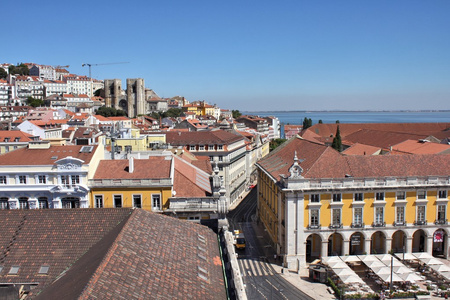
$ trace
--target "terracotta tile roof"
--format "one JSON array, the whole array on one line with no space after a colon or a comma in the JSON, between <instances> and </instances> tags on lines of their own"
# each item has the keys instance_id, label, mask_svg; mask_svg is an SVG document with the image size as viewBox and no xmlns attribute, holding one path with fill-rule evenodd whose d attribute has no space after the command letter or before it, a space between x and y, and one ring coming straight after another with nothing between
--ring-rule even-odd
<instances>
[{"instance_id":1,"label":"terracotta tile roof","mask_svg":"<svg viewBox=\"0 0 450 300\"><path fill-rule=\"evenodd\" d=\"M358 143L382 148L387 149L392 146L409 139L413 139L417 140L424 139L428 136L424 134L407 133L401 132L393 132L374 130L366 129L362 129L357 131L342 138L342 143L345 145L351 145L355 143Z\"/></svg>"},{"instance_id":2,"label":"terracotta tile roof","mask_svg":"<svg viewBox=\"0 0 450 300\"><path fill-rule=\"evenodd\" d=\"M342 150L342 154L349 155L371 155L378 154L381 150L381 148L368 145L360 144L361 143L356 143L351 146L343 151Z\"/></svg>"},{"instance_id":3,"label":"terracotta tile roof","mask_svg":"<svg viewBox=\"0 0 450 300\"><path fill-rule=\"evenodd\" d=\"M300 138L293 138L282 145L258 162L258 165L272 175L275 179L280 180L280 174L289 175L289 168L293 164L294 153L297 152L297 157L301 160L300 165L304 170L302 174L305 178L345 178L347 174L356 177L418 176L427 176L431 175L440 176L449 176L450 164L450 156L444 155L392 155L361 156L357 155L345 156L329 147Z\"/></svg>"},{"instance_id":4,"label":"terracotta tile roof","mask_svg":"<svg viewBox=\"0 0 450 300\"><path fill-rule=\"evenodd\" d=\"M127 117L123 116L119 116L117 117L109 117L108 119L116 121L120 121L122 120L126 121L127 120L131 120Z\"/></svg>"},{"instance_id":5,"label":"terracotta tile roof","mask_svg":"<svg viewBox=\"0 0 450 300\"><path fill-rule=\"evenodd\" d=\"M441 144L429 142L413 140L407 140L392 147L392 150L399 152L415 154L450 154L450 145L445 144Z\"/></svg>"},{"instance_id":6,"label":"terracotta tile roof","mask_svg":"<svg viewBox=\"0 0 450 300\"><path fill-rule=\"evenodd\" d=\"M97 120L105 122L106 121L112 122L113 121L108 118L101 115L94 115L94 116Z\"/></svg>"},{"instance_id":7,"label":"terracotta tile roof","mask_svg":"<svg viewBox=\"0 0 450 300\"><path fill-rule=\"evenodd\" d=\"M166 142L174 146L177 145L202 144L206 145L209 144L215 144L219 143L228 144L245 139L240 135L229 132L221 130L214 130L210 131L194 131L190 132L174 131L166 131Z\"/></svg>"},{"instance_id":8,"label":"terracotta tile roof","mask_svg":"<svg viewBox=\"0 0 450 300\"><path fill-rule=\"evenodd\" d=\"M93 147L91 152L80 152L82 145L68 145L64 146L52 146L48 149L29 149L28 147L17 149L17 150L0 155L0 165L8 166L15 165L52 165L58 160L69 156L80 159L86 164L89 164L97 148L96 145L88 147Z\"/></svg>"},{"instance_id":9,"label":"terracotta tile roof","mask_svg":"<svg viewBox=\"0 0 450 300\"><path fill-rule=\"evenodd\" d=\"M174 156L175 168L174 189L176 192L176 197L198 197L207 196L211 195L211 186L209 176L209 174L196 167L184 160L179 157Z\"/></svg>"},{"instance_id":10,"label":"terracotta tile roof","mask_svg":"<svg viewBox=\"0 0 450 300\"><path fill-rule=\"evenodd\" d=\"M9 142L13 142L18 138L20 142L26 142L34 140L34 137L31 135L27 133L21 132L23 131L13 130L1 130L0 133L0 142L5 142L5 138L9 138Z\"/></svg>"},{"instance_id":11,"label":"terracotta tile roof","mask_svg":"<svg viewBox=\"0 0 450 300\"><path fill-rule=\"evenodd\" d=\"M0 265L4 266L0 276L0 283L34 283L39 284L34 291L35 295L53 281L72 265L109 232L117 227L122 227L131 214L132 210L126 209L50 209L46 210L0 210L0 218L2 222L2 233L0 237ZM19 272L15 276L8 275L11 266L19 266ZM39 275L38 272L41 266L49 266L48 275Z\"/></svg>"},{"instance_id":12,"label":"terracotta tile roof","mask_svg":"<svg viewBox=\"0 0 450 300\"><path fill-rule=\"evenodd\" d=\"M54 126L58 125L67 124L68 119L58 120L52 120L54 119L46 121L38 120L30 120L29 122L37 126L41 127L50 126Z\"/></svg>"},{"instance_id":13,"label":"terracotta tile roof","mask_svg":"<svg viewBox=\"0 0 450 300\"><path fill-rule=\"evenodd\" d=\"M149 159L134 159L134 169L132 173L129 172L129 160L101 160L94 175L94 179L155 179L170 178L171 164L172 163L171 159L167 159L163 156L150 156Z\"/></svg>"}]
</instances>

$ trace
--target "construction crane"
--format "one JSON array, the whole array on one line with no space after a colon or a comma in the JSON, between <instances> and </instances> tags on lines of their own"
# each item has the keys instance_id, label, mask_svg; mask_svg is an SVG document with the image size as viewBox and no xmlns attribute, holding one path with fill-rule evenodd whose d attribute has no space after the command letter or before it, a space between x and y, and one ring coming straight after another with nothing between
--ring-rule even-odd
<instances>
[{"instance_id":1,"label":"construction crane","mask_svg":"<svg viewBox=\"0 0 450 300\"><path fill-rule=\"evenodd\" d=\"M125 64L130 62L115 62L113 63L106 63L94 64L84 63L83 62L82 67L87 66L89 67L89 78L93 78L91 76L91 67L94 66L104 65L121 64Z\"/></svg>"},{"instance_id":2,"label":"construction crane","mask_svg":"<svg viewBox=\"0 0 450 300\"><path fill-rule=\"evenodd\" d=\"M58 65L56 66L52 66L56 69L69 68L70 66L71 65L60 66L62 65Z\"/></svg>"}]
</instances>

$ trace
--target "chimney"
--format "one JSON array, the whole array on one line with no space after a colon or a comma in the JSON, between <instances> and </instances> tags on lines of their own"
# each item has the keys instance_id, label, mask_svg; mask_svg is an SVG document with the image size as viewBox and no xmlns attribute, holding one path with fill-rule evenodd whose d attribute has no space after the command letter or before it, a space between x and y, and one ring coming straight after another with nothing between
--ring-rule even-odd
<instances>
[{"instance_id":1,"label":"chimney","mask_svg":"<svg viewBox=\"0 0 450 300\"><path fill-rule=\"evenodd\" d=\"M129 162L129 173L133 173L134 171L134 158L131 156L130 155Z\"/></svg>"}]
</instances>

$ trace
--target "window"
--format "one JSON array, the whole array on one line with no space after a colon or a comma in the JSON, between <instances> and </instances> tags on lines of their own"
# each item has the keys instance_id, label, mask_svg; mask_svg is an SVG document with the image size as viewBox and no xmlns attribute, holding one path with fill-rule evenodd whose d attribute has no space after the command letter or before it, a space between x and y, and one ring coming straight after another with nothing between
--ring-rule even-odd
<instances>
[{"instance_id":1,"label":"window","mask_svg":"<svg viewBox=\"0 0 450 300\"><path fill-rule=\"evenodd\" d=\"M64 175L62 176L61 177L61 184L64 185L69 185L69 177L68 175Z\"/></svg>"},{"instance_id":2,"label":"window","mask_svg":"<svg viewBox=\"0 0 450 300\"><path fill-rule=\"evenodd\" d=\"M426 210L426 206L422 205L421 206L417 206L417 221L420 222L424 222L425 220L426 215L425 214Z\"/></svg>"},{"instance_id":3,"label":"window","mask_svg":"<svg viewBox=\"0 0 450 300\"><path fill-rule=\"evenodd\" d=\"M317 209L312 209L314 210L310 210L310 226L315 227L319 226L319 210Z\"/></svg>"},{"instance_id":4,"label":"window","mask_svg":"<svg viewBox=\"0 0 450 300\"><path fill-rule=\"evenodd\" d=\"M422 190L420 191L418 191L417 194L417 199L422 200L426 199L426 191Z\"/></svg>"},{"instance_id":5,"label":"window","mask_svg":"<svg viewBox=\"0 0 450 300\"><path fill-rule=\"evenodd\" d=\"M406 193L404 191L400 191L398 192L397 193L397 200L405 200L406 198Z\"/></svg>"},{"instance_id":6,"label":"window","mask_svg":"<svg viewBox=\"0 0 450 300\"><path fill-rule=\"evenodd\" d=\"M320 195L318 194L311 194L310 201L311 202L317 203L320 202Z\"/></svg>"},{"instance_id":7,"label":"window","mask_svg":"<svg viewBox=\"0 0 450 300\"><path fill-rule=\"evenodd\" d=\"M103 206L103 195L95 195L94 199L95 203L95 208L103 208L104 204Z\"/></svg>"},{"instance_id":8,"label":"window","mask_svg":"<svg viewBox=\"0 0 450 300\"><path fill-rule=\"evenodd\" d=\"M46 184L46 176L44 175L39 175L38 178L38 182L41 184Z\"/></svg>"},{"instance_id":9,"label":"window","mask_svg":"<svg viewBox=\"0 0 450 300\"><path fill-rule=\"evenodd\" d=\"M39 197L38 199L38 203L39 209L48 209L49 207L48 202L48 198L46 197Z\"/></svg>"},{"instance_id":10,"label":"window","mask_svg":"<svg viewBox=\"0 0 450 300\"><path fill-rule=\"evenodd\" d=\"M161 199L159 194L155 194L157 195L152 195L152 210L160 210L161 208Z\"/></svg>"},{"instance_id":11,"label":"window","mask_svg":"<svg viewBox=\"0 0 450 300\"><path fill-rule=\"evenodd\" d=\"M75 185L80 183L80 179L79 175L72 175L71 177L72 185Z\"/></svg>"},{"instance_id":12,"label":"window","mask_svg":"<svg viewBox=\"0 0 450 300\"><path fill-rule=\"evenodd\" d=\"M114 207L119 208L123 207L122 206L122 195L114 195Z\"/></svg>"},{"instance_id":13,"label":"window","mask_svg":"<svg viewBox=\"0 0 450 300\"><path fill-rule=\"evenodd\" d=\"M396 210L396 223L404 223L405 219L405 207L397 207Z\"/></svg>"},{"instance_id":14,"label":"window","mask_svg":"<svg viewBox=\"0 0 450 300\"><path fill-rule=\"evenodd\" d=\"M376 225L380 225L384 223L384 207L376 207L375 214L375 221Z\"/></svg>"},{"instance_id":15,"label":"window","mask_svg":"<svg viewBox=\"0 0 450 300\"><path fill-rule=\"evenodd\" d=\"M142 208L142 204L141 195L133 195L133 207L138 208Z\"/></svg>"},{"instance_id":16,"label":"window","mask_svg":"<svg viewBox=\"0 0 450 300\"><path fill-rule=\"evenodd\" d=\"M210 156L209 158L212 163L214 160L214 156Z\"/></svg>"},{"instance_id":17,"label":"window","mask_svg":"<svg viewBox=\"0 0 450 300\"><path fill-rule=\"evenodd\" d=\"M10 270L8 274L9 275L17 275L19 271L20 267L21 266L12 266L10 269Z\"/></svg>"},{"instance_id":18,"label":"window","mask_svg":"<svg viewBox=\"0 0 450 300\"><path fill-rule=\"evenodd\" d=\"M218 145L218 150L223 150L223 145Z\"/></svg>"},{"instance_id":19,"label":"window","mask_svg":"<svg viewBox=\"0 0 450 300\"><path fill-rule=\"evenodd\" d=\"M362 224L362 218L363 214L362 209L361 207L357 207L355 208L354 209L354 215L353 220L355 224L360 225Z\"/></svg>"},{"instance_id":20,"label":"window","mask_svg":"<svg viewBox=\"0 0 450 300\"><path fill-rule=\"evenodd\" d=\"M22 209L27 209L29 208L28 203L28 198L24 197L21 197L18 199L19 203L19 208Z\"/></svg>"},{"instance_id":21,"label":"window","mask_svg":"<svg viewBox=\"0 0 450 300\"><path fill-rule=\"evenodd\" d=\"M0 209L9 209L9 206L8 199L9 198L3 197L1 198L0 199Z\"/></svg>"},{"instance_id":22,"label":"window","mask_svg":"<svg viewBox=\"0 0 450 300\"><path fill-rule=\"evenodd\" d=\"M200 145L199 148L200 151L204 151L205 150L205 146L204 145Z\"/></svg>"},{"instance_id":23,"label":"window","mask_svg":"<svg viewBox=\"0 0 450 300\"><path fill-rule=\"evenodd\" d=\"M62 199L62 207L67 209L74 208L78 208L80 207L80 203L79 198L73 197L67 197Z\"/></svg>"},{"instance_id":24,"label":"window","mask_svg":"<svg viewBox=\"0 0 450 300\"><path fill-rule=\"evenodd\" d=\"M0 184L7 184L7 180L6 176L0 176Z\"/></svg>"},{"instance_id":25,"label":"window","mask_svg":"<svg viewBox=\"0 0 450 300\"><path fill-rule=\"evenodd\" d=\"M439 190L438 193L438 198L441 199L447 199L447 190ZM2 183L1 180L0 183Z\"/></svg>"},{"instance_id":26,"label":"window","mask_svg":"<svg viewBox=\"0 0 450 300\"><path fill-rule=\"evenodd\" d=\"M377 192L376 195L375 200L380 201L384 201L384 192Z\"/></svg>"},{"instance_id":27,"label":"window","mask_svg":"<svg viewBox=\"0 0 450 300\"><path fill-rule=\"evenodd\" d=\"M354 196L354 201L363 201L364 199L363 193L355 193Z\"/></svg>"},{"instance_id":28,"label":"window","mask_svg":"<svg viewBox=\"0 0 450 300\"><path fill-rule=\"evenodd\" d=\"M191 145L189 149L191 151L195 151L196 149L195 145Z\"/></svg>"},{"instance_id":29,"label":"window","mask_svg":"<svg viewBox=\"0 0 450 300\"><path fill-rule=\"evenodd\" d=\"M218 158L219 162L222 162L223 160L223 156L219 156Z\"/></svg>"},{"instance_id":30,"label":"window","mask_svg":"<svg viewBox=\"0 0 450 300\"><path fill-rule=\"evenodd\" d=\"M446 205L438 205L437 218L438 221L445 221L446 219Z\"/></svg>"},{"instance_id":31,"label":"window","mask_svg":"<svg viewBox=\"0 0 450 300\"><path fill-rule=\"evenodd\" d=\"M27 179L26 175L20 175L18 176L19 180L19 184L27 184Z\"/></svg>"},{"instance_id":32,"label":"window","mask_svg":"<svg viewBox=\"0 0 450 300\"><path fill-rule=\"evenodd\" d=\"M214 145L208 145L208 150L211 150L209 151L214 150Z\"/></svg>"},{"instance_id":33,"label":"window","mask_svg":"<svg viewBox=\"0 0 450 300\"><path fill-rule=\"evenodd\" d=\"M339 226L341 223L341 209L332 209L332 225L337 226Z\"/></svg>"},{"instance_id":34,"label":"window","mask_svg":"<svg viewBox=\"0 0 450 300\"><path fill-rule=\"evenodd\" d=\"M333 201L334 202L341 202L341 194L339 193L335 194L332 195Z\"/></svg>"},{"instance_id":35,"label":"window","mask_svg":"<svg viewBox=\"0 0 450 300\"><path fill-rule=\"evenodd\" d=\"M49 266L41 266L39 270L38 274L43 275L47 275L49 270Z\"/></svg>"}]
</instances>

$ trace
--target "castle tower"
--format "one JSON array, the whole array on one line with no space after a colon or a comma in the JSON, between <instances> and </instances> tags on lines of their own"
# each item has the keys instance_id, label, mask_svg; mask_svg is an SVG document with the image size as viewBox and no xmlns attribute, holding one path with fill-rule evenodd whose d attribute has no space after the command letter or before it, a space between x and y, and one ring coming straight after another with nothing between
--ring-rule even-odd
<instances>
[{"instance_id":1,"label":"castle tower","mask_svg":"<svg viewBox=\"0 0 450 300\"><path fill-rule=\"evenodd\" d=\"M140 78L135 79L127 79L127 90L128 112L128 117L132 117L146 113L145 100L145 88L144 79Z\"/></svg>"},{"instance_id":2,"label":"castle tower","mask_svg":"<svg viewBox=\"0 0 450 300\"><path fill-rule=\"evenodd\" d=\"M121 88L122 84L120 79L105 79L104 81L105 95L105 103L106 107L113 107L117 109L120 108L119 105L119 99L121 92Z\"/></svg>"}]
</instances>

